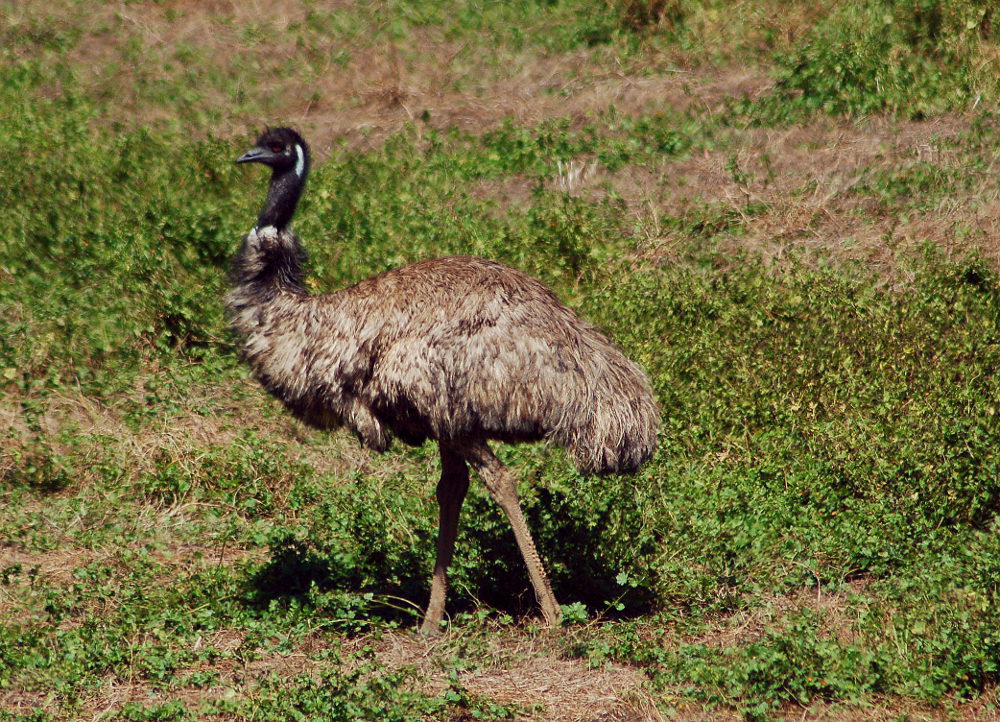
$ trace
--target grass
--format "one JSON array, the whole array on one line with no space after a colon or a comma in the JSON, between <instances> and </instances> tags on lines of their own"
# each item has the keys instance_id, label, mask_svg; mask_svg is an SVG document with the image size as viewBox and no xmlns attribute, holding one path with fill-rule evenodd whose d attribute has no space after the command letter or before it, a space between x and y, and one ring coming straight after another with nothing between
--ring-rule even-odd
<instances>
[{"instance_id":1,"label":"grass","mask_svg":"<svg viewBox=\"0 0 1000 722\"><path fill-rule=\"evenodd\" d=\"M729 9L717 3L385 3L375 7L277 3L269 15L153 4L5 6L2 153L8 159L0 196L0 416L0 719L573 719L589 713L635 718L985 718L995 713L1000 644L997 634L999 321L996 48L988 5L940 0L906 7L861 0L825 12L786 3ZM296 424L246 376L221 312L227 262L263 196L263 176L231 163L261 122L297 121L320 155L295 226L311 251L311 286L331 290L422 257L467 252L502 260L541 278L649 370L664 412L659 454L633 478L582 479L555 448L501 448L521 477L524 506L568 621L553 634L536 629L533 600L506 523L478 484L469 491L453 571L449 634L434 644L408 637L425 601L434 545L436 456L431 446L372 457L345 434L319 435Z\"/></svg>"}]
</instances>

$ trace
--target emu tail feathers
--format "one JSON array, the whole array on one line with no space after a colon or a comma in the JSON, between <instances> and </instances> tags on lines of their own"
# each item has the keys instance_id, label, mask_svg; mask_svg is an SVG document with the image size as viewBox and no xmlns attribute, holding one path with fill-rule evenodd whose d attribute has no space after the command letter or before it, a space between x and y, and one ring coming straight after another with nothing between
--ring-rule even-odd
<instances>
[{"instance_id":1,"label":"emu tail feathers","mask_svg":"<svg viewBox=\"0 0 1000 722\"><path fill-rule=\"evenodd\" d=\"M656 449L660 415L648 378L639 366L617 352L613 358L605 358L606 365L590 376L586 399L578 398L579 403L573 405L580 415L575 418L563 418L553 431L552 439L567 448L580 472L586 474L631 473L651 458Z\"/></svg>"}]
</instances>

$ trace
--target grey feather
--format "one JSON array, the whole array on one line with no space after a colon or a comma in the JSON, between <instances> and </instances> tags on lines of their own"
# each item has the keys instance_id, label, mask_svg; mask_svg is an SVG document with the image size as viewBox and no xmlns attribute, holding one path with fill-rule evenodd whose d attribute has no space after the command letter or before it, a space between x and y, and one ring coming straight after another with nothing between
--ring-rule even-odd
<instances>
[{"instance_id":1,"label":"grey feather","mask_svg":"<svg viewBox=\"0 0 1000 722\"><path fill-rule=\"evenodd\" d=\"M512 268L479 257L457 256L423 261L393 270L333 294L307 295L295 274L262 291L254 282L237 283L225 299L233 326L244 340L243 355L262 384L304 422L323 429L346 425L372 450L386 451L390 434L412 444L429 438L449 442L477 439L514 442L547 440L569 449L581 473L629 472L647 460L655 449L659 415L650 385L643 371L606 338L564 305L543 284ZM299 244L292 231L257 228L246 237L237 265L243 269L262 269L273 256L300 257Z\"/></svg>"}]
</instances>

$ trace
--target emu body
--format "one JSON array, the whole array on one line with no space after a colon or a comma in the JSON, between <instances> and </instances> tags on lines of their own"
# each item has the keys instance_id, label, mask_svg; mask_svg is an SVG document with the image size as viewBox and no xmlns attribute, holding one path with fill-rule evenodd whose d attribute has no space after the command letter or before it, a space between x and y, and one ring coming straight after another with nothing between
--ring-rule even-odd
<instances>
[{"instance_id":1,"label":"emu body","mask_svg":"<svg viewBox=\"0 0 1000 722\"><path fill-rule=\"evenodd\" d=\"M302 246L288 227L308 171L308 147L293 130L266 131L241 161L265 162L274 168L267 201L256 228L247 235L233 265L233 287L225 300L232 325L244 341L243 356L264 387L305 423L320 428L349 427L366 447L385 452L392 436L412 445L433 438L439 445L443 472L437 490L440 512L438 548L429 604L421 631L435 633L443 616L447 568L452 556L459 511L469 486L468 466L473 467L509 518L547 624L558 624L560 611L522 515L512 474L494 457L487 442L549 441L567 448L582 473L632 472L654 453L659 416L647 376L606 338L561 303L545 285L512 268L481 258L459 256L427 260L392 270L335 293L312 296L303 289Z\"/></svg>"}]
</instances>

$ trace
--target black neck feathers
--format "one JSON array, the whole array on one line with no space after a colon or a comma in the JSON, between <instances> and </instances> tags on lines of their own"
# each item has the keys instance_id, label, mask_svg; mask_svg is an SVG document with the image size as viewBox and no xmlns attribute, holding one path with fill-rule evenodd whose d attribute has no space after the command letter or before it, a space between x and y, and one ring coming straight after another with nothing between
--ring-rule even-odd
<instances>
[{"instance_id":1,"label":"black neck feathers","mask_svg":"<svg viewBox=\"0 0 1000 722\"><path fill-rule=\"evenodd\" d=\"M296 173L295 169L284 170L274 169L270 183L266 200L257 223L257 228L273 226L280 231L285 229L291 221L304 188L307 169L307 165L301 176Z\"/></svg>"}]
</instances>

